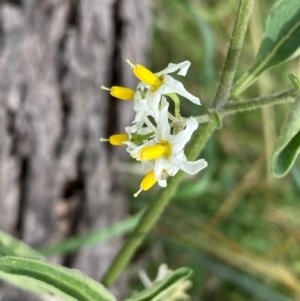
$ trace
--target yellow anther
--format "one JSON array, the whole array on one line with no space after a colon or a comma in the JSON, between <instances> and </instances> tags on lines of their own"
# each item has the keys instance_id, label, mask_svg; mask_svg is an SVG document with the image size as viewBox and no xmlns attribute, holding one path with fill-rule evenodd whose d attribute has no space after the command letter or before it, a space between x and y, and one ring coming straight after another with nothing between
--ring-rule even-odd
<instances>
[{"instance_id":1,"label":"yellow anther","mask_svg":"<svg viewBox=\"0 0 300 301\"><path fill-rule=\"evenodd\" d=\"M146 191L150 189L150 188L154 186L157 181L155 178L154 171L155 170L151 170L143 179L140 185L140 187L139 191L134 194L134 197L137 197L142 190Z\"/></svg>"},{"instance_id":2,"label":"yellow anther","mask_svg":"<svg viewBox=\"0 0 300 301\"><path fill-rule=\"evenodd\" d=\"M171 153L171 147L169 143L165 142L166 143L159 144L152 146L147 146L142 148L138 153L136 157L137 160L140 161L153 160L162 157L169 157Z\"/></svg>"},{"instance_id":3,"label":"yellow anther","mask_svg":"<svg viewBox=\"0 0 300 301\"><path fill-rule=\"evenodd\" d=\"M110 94L115 97L124 100L133 100L135 94L134 90L128 88L116 86L113 86L111 89Z\"/></svg>"},{"instance_id":4,"label":"yellow anther","mask_svg":"<svg viewBox=\"0 0 300 301\"><path fill-rule=\"evenodd\" d=\"M155 91L156 90L162 85L162 80L158 77L155 74L145 67L141 65L136 65L132 64L128 59L126 61L131 67L136 77L144 83L151 86L151 90Z\"/></svg>"},{"instance_id":5,"label":"yellow anther","mask_svg":"<svg viewBox=\"0 0 300 301\"><path fill-rule=\"evenodd\" d=\"M109 140L110 144L117 146L124 146L124 142L128 141L129 139L129 135L127 134L114 134L109 137Z\"/></svg>"},{"instance_id":6,"label":"yellow anther","mask_svg":"<svg viewBox=\"0 0 300 301\"><path fill-rule=\"evenodd\" d=\"M124 146L124 142L128 141L129 139L129 135L127 134L114 134L116 135L111 135L108 139L104 138L100 138L100 142L108 142L113 145L116 146Z\"/></svg>"},{"instance_id":7,"label":"yellow anther","mask_svg":"<svg viewBox=\"0 0 300 301\"><path fill-rule=\"evenodd\" d=\"M101 89L105 90L110 91L110 94L115 97L124 100L133 100L135 93L133 89L118 86L114 86L110 88L108 88L102 85L101 88Z\"/></svg>"}]
</instances>

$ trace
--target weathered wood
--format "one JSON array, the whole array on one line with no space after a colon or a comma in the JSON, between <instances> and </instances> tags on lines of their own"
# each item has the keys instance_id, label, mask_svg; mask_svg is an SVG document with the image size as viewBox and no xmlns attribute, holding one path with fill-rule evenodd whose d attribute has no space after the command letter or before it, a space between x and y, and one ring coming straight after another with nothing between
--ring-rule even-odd
<instances>
[{"instance_id":1,"label":"weathered wood","mask_svg":"<svg viewBox=\"0 0 300 301\"><path fill-rule=\"evenodd\" d=\"M61 240L68 236L109 226L126 215L123 179L113 168L115 162L126 159L123 151L113 149L105 143L99 143L99 137L106 137L111 133L120 131L132 121L133 113L131 104L113 99L107 92L99 89L101 83L109 87L113 84L124 85L135 88L137 82L124 59L129 58L138 63L145 63L150 39L150 12L149 1L131 0L118 1L108 0L95 1L85 0L30 0L24 1L5 1L0 4L0 207L0 228L17 235L34 247ZM77 268L97 279L104 273L121 243L120 238L97 246L87 247L71 256L51 258L53 261ZM16 291L5 295L2 300L32 300L28 293L18 297ZM120 293L125 286L123 281L115 292Z\"/></svg>"}]
</instances>

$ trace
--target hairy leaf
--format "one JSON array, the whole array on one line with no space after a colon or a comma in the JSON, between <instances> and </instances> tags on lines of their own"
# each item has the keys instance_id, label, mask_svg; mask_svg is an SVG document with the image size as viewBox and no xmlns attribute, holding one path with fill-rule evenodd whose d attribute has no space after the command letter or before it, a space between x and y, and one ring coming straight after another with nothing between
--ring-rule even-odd
<instances>
[{"instance_id":1,"label":"hairy leaf","mask_svg":"<svg viewBox=\"0 0 300 301\"><path fill-rule=\"evenodd\" d=\"M276 143L274 152L272 157L271 164L271 169L274 176L278 177L282 177L287 174L293 165L300 151L300 94L299 92L293 104L292 104L290 112L281 130L280 134Z\"/></svg>"},{"instance_id":2,"label":"hairy leaf","mask_svg":"<svg viewBox=\"0 0 300 301\"><path fill-rule=\"evenodd\" d=\"M171 289L179 282L190 277L192 273L192 270L188 268L182 267L174 272L163 280L158 282L151 287L137 294L130 298L125 300L126 301L144 301L157 300L161 298Z\"/></svg>"},{"instance_id":3,"label":"hairy leaf","mask_svg":"<svg viewBox=\"0 0 300 301\"><path fill-rule=\"evenodd\" d=\"M115 297L103 286L77 270L70 269L57 265L48 263L44 261L8 256L2 256L0 259L0 278L9 282L21 288L36 292L42 294L54 294L68 301L116 301Z\"/></svg>"},{"instance_id":4,"label":"hairy leaf","mask_svg":"<svg viewBox=\"0 0 300 301\"><path fill-rule=\"evenodd\" d=\"M300 0L278 0L271 11L267 21L265 33L256 58L254 64L246 74L239 80L234 88L233 93L234 95L238 95L251 85L262 72L286 61L297 55L300 45Z\"/></svg>"}]
</instances>

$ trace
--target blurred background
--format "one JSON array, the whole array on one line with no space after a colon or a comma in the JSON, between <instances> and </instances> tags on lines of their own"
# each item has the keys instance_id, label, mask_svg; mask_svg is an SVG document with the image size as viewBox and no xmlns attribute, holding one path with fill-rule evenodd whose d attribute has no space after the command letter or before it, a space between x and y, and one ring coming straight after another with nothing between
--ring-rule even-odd
<instances>
[{"instance_id":1,"label":"blurred background","mask_svg":"<svg viewBox=\"0 0 300 301\"><path fill-rule=\"evenodd\" d=\"M186 77L180 78L189 92L200 96L202 107L197 107L182 98L182 116L203 115L211 105L226 54L238 6L238 0L181 0L65 1L3 1L0 5L0 62L1 66L0 85L0 228L38 248L58 242L77 234L88 234L97 229L104 229L129 215L136 214L155 198L157 187L141 194L137 200L131 196L137 191L142 175L137 166L129 160L124 150L99 143L98 139L120 131L131 122L133 114L130 105L113 99L98 86L123 85L134 88L137 83L125 62L127 57L136 63L146 64L154 72L164 69L170 62L177 63L188 60L192 63ZM300 179L300 164L298 160L289 175L282 179L274 179L270 172L269 164L275 141L290 105L281 105L224 118L222 129L215 132L201 155L210 165L198 175L186 179L162 217L133 259L122 280L118 282L115 291L122 294L141 289L142 285L137 275L140 269L145 269L153 280L160 264L165 262L171 270L187 265L194 270L193 287L188 291L192 300L210 301L225 300L286 301L300 299L300 223L299 219ZM50 257L52 261L78 268L96 279L103 274L122 242L118 237L106 242ZM266 17L275 0L256 0L236 76L236 80L251 66L263 35ZM261 75L258 81L240 96L244 99L275 93L292 87L286 75L291 72L300 76L298 58ZM8 289L2 284L2 300L33 300L31 295Z\"/></svg>"}]
</instances>

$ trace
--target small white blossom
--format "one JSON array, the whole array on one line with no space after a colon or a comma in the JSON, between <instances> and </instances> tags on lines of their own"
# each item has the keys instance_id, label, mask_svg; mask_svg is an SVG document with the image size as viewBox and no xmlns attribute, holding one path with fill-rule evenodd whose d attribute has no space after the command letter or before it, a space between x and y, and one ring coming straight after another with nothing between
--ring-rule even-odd
<instances>
[{"instance_id":1,"label":"small white blossom","mask_svg":"<svg viewBox=\"0 0 300 301\"><path fill-rule=\"evenodd\" d=\"M190 65L188 61L177 64L170 63L167 68L157 73L153 73L142 65L135 65L128 61L134 73L141 81L136 90L136 91L126 87L114 86L110 88L102 87L102 89L110 91L112 96L125 100L133 100L133 108L136 114L131 126L125 128L126 133L115 134L107 138L101 138L100 141L108 141L110 144L118 146L127 145L127 150L131 156L142 163L142 167L146 174L141 182L139 191L133 195L136 196L142 191L147 191L156 183L163 187L167 185L167 176L174 176L180 169L189 174L195 174L207 166L207 162L203 159L192 162L188 161L184 153L184 148L194 132L199 127L196 119L192 117L183 120L180 115L179 104L179 99L175 98L174 94L180 95L186 98L195 104L200 105L200 100L185 89L182 83L169 75L171 73L177 72L178 75L185 76ZM169 95L175 101L175 116L168 112L169 105L164 95ZM170 127L169 118L173 122Z\"/></svg>"},{"instance_id":2,"label":"small white blossom","mask_svg":"<svg viewBox=\"0 0 300 301\"><path fill-rule=\"evenodd\" d=\"M207 162L203 159L198 160L193 162L187 161L183 150L186 144L191 138L194 131L198 128L198 124L195 118L191 117L186 120L185 129L174 135L172 135L168 119L168 107L169 105L167 101L163 99L162 102L162 108L159 114L157 129L154 138L131 151L131 155L141 161L154 159L154 172L156 180L161 180L164 173L166 173L171 176L174 176L178 171L180 169L189 174L195 174L207 166Z\"/></svg>"},{"instance_id":3,"label":"small white blossom","mask_svg":"<svg viewBox=\"0 0 300 301\"><path fill-rule=\"evenodd\" d=\"M134 97L133 102L133 108L136 114L135 118L133 122L136 125L132 128L136 128L137 133L142 128L144 124L150 129L154 132L156 130L155 126L151 123L148 117L149 116L153 116L151 117L157 116L158 112L153 112L153 110L149 107L149 103L147 99L146 98L142 98L141 91L137 90Z\"/></svg>"},{"instance_id":4,"label":"small white blossom","mask_svg":"<svg viewBox=\"0 0 300 301\"><path fill-rule=\"evenodd\" d=\"M142 162L143 169L147 172L149 172L154 169L154 166L152 162L148 161L143 161L145 162ZM167 175L165 174L166 175L161 175L161 179L156 182L162 187L166 187L167 186L167 182L166 179Z\"/></svg>"},{"instance_id":5,"label":"small white blossom","mask_svg":"<svg viewBox=\"0 0 300 301\"><path fill-rule=\"evenodd\" d=\"M195 104L200 105L200 101L198 97L196 97L190 93L184 88L183 84L169 75L171 73L175 72L179 69L178 75L185 76L189 67L191 63L188 61L184 61L184 62L177 64L170 63L167 68L159 72L154 74L160 81L160 83L153 86L147 84L143 82L139 84L138 88L144 88L142 87L148 88L146 95L147 101L148 99L149 106L153 111L155 115L158 110L158 106L162 95L166 95L170 93L175 93L180 95L186 98Z\"/></svg>"}]
</instances>

